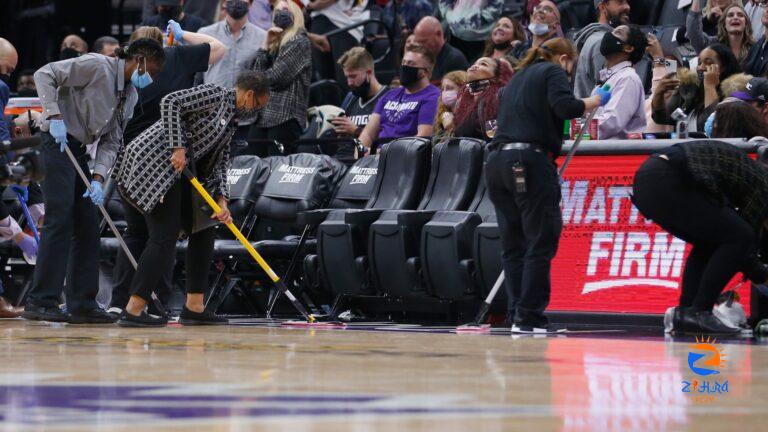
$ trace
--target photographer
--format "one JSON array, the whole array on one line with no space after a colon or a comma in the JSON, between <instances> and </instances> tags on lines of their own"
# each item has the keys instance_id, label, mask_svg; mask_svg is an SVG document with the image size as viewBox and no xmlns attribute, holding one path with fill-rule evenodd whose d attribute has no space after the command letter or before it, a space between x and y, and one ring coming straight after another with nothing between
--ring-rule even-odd
<instances>
[{"instance_id":1,"label":"photographer","mask_svg":"<svg viewBox=\"0 0 768 432\"><path fill-rule=\"evenodd\" d=\"M103 199L102 183L113 164L120 146L124 127L131 116L137 100L136 88L145 88L163 67L165 56L161 45L156 40L140 39L130 44L127 50L117 49L117 59L88 53L77 58L48 64L35 72L35 81L43 106L42 149L46 178L42 186L47 211L36 269L23 317L30 320L67 321L73 323L109 323L115 320L99 307L95 299L98 289L99 222L93 204L101 204ZM90 191L86 190L66 152L68 147L83 171L88 172L88 159L95 157L94 172ZM66 279L67 314L57 306Z\"/></svg>"}]
</instances>

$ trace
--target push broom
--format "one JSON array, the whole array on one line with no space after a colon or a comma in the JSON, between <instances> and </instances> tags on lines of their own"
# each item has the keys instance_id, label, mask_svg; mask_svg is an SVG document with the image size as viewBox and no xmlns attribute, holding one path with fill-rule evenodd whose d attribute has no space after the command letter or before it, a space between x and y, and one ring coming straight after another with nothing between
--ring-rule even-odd
<instances>
[{"instance_id":1,"label":"push broom","mask_svg":"<svg viewBox=\"0 0 768 432\"><path fill-rule=\"evenodd\" d=\"M272 281L277 288L289 299L295 308L307 322L288 322L287 325L298 326L311 326L315 327L332 326L339 325L334 323L318 322L314 316L309 313L301 302L293 295L284 282L277 275L263 258L250 243L234 223L231 222L226 224L227 227ZM201 196L216 215L221 212L221 208L213 198L189 169L185 167L183 173L189 180L194 188Z\"/></svg>"},{"instance_id":2,"label":"push broom","mask_svg":"<svg viewBox=\"0 0 768 432\"><path fill-rule=\"evenodd\" d=\"M490 324L484 324L485 319L492 303L499 290L503 284L505 279L503 270L499 275L491 290L482 304L473 322L456 328L456 333L490 333ZM585 129L587 130L598 109L594 109L589 115L586 121L581 127L574 143L558 171L558 176L562 177L567 167L571 161L579 145L583 138ZM603 86L603 90L610 91L610 85L606 84Z\"/></svg>"}]
</instances>

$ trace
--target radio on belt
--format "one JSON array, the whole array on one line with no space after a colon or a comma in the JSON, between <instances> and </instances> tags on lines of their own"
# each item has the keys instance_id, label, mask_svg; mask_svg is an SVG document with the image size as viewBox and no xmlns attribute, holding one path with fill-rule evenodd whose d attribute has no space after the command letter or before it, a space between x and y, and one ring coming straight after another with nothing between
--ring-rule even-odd
<instances>
[{"instance_id":1,"label":"radio on belt","mask_svg":"<svg viewBox=\"0 0 768 432\"><path fill-rule=\"evenodd\" d=\"M520 162L516 162L512 168L515 187L515 193L526 193L526 176L525 169L524 165Z\"/></svg>"}]
</instances>

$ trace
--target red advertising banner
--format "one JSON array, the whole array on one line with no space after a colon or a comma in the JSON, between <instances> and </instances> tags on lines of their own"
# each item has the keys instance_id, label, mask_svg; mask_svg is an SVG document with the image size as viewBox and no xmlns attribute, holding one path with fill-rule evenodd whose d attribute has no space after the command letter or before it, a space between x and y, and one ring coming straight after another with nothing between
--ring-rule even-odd
<instances>
[{"instance_id":1,"label":"red advertising banner","mask_svg":"<svg viewBox=\"0 0 768 432\"><path fill-rule=\"evenodd\" d=\"M563 177L561 206L563 214L563 230L557 255L552 266L552 294L549 310L624 313L640 313L661 314L669 307L677 304L684 263L690 248L685 242L670 235L643 217L630 201L634 173L648 155L575 156ZM737 290L741 297L741 303L749 314L749 284L743 284ZM735 285L736 277L730 286Z\"/></svg>"}]
</instances>

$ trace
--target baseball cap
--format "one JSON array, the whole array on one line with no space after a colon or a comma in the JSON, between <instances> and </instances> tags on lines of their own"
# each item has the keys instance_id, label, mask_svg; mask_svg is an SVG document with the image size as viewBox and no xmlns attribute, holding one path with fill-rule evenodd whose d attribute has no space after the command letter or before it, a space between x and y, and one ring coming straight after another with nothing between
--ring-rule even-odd
<instances>
[{"instance_id":1,"label":"baseball cap","mask_svg":"<svg viewBox=\"0 0 768 432\"><path fill-rule=\"evenodd\" d=\"M764 103L768 102L768 79L761 77L752 78L747 84L745 91L734 92L731 96L735 97L741 100L749 102L757 102Z\"/></svg>"}]
</instances>

